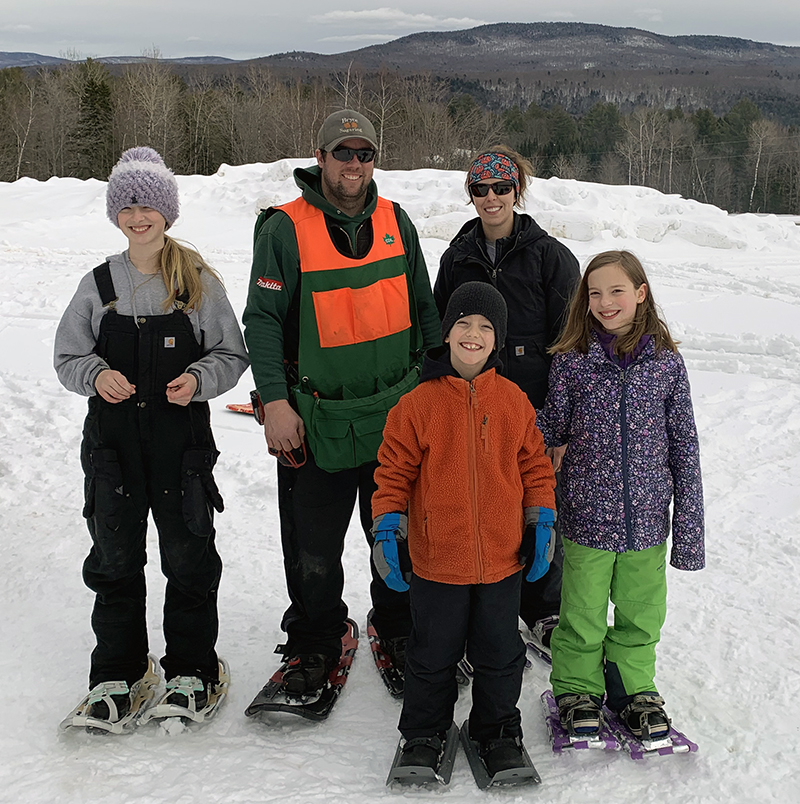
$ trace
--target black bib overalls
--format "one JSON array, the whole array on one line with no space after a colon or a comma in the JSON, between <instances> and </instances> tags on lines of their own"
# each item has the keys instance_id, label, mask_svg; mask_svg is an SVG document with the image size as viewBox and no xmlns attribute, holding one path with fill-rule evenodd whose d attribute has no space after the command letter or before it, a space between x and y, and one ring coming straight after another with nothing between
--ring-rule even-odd
<instances>
[{"instance_id":1,"label":"black bib overalls","mask_svg":"<svg viewBox=\"0 0 800 804\"><path fill-rule=\"evenodd\" d=\"M102 301L109 309L101 323L96 353L137 387L134 396L113 405L98 395L89 398L89 410L84 426L81 458L85 475L85 514L93 545L83 567L84 582L97 594L91 622L98 643L92 654L90 688L103 681L126 680L129 685L141 678L147 666L148 643L145 606L146 526L150 511L158 531L162 570L167 579L164 618L165 655L161 663L167 679L180 675L194 675L210 680L219 678L215 646L218 631L217 592L222 565L214 544L213 507L222 511L222 502L211 475L217 455L210 426L210 414L207 402L191 402L186 407L167 402L166 386L203 354L188 317L177 308L168 314L135 318L118 314L114 308L114 292L107 263L94 270Z\"/></svg>"}]
</instances>

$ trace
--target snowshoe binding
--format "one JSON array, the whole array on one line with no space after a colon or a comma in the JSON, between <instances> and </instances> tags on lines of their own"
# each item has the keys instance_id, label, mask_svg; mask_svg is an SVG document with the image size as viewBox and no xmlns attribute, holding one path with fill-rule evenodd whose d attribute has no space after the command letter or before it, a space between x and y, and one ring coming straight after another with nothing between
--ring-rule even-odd
<instances>
[{"instance_id":1,"label":"snowshoe binding","mask_svg":"<svg viewBox=\"0 0 800 804\"><path fill-rule=\"evenodd\" d=\"M551 690L546 690L541 697L547 726L554 752L561 753L567 748L582 749L598 749L620 751L624 745L610 729L603 712L590 697L577 695L559 696L561 700L557 703Z\"/></svg>"},{"instance_id":2,"label":"snowshoe binding","mask_svg":"<svg viewBox=\"0 0 800 804\"><path fill-rule=\"evenodd\" d=\"M158 664L154 656L148 656L148 667L144 676L130 687L125 681L108 681L97 684L60 724L60 729L82 728L91 733L101 734L105 733L120 734L132 730L139 722L148 705L153 698L160 679L157 670Z\"/></svg>"},{"instance_id":3,"label":"snowshoe binding","mask_svg":"<svg viewBox=\"0 0 800 804\"><path fill-rule=\"evenodd\" d=\"M216 683L204 681L196 676L179 676L167 681L166 690L157 702L146 710L141 719L143 724L152 720L166 721L170 718L179 718L185 723L203 723L213 718L225 699L230 681L229 668L226 661L219 659L219 675Z\"/></svg>"},{"instance_id":4,"label":"snowshoe binding","mask_svg":"<svg viewBox=\"0 0 800 804\"><path fill-rule=\"evenodd\" d=\"M610 728L624 743L633 759L641 759L651 756L694 752L698 751L698 746L682 733L673 728L664 710L664 700L656 693L642 693L634 696L632 701L617 715L606 708L604 712Z\"/></svg>"},{"instance_id":5,"label":"snowshoe binding","mask_svg":"<svg viewBox=\"0 0 800 804\"><path fill-rule=\"evenodd\" d=\"M532 627L525 627L523 630L523 636L527 650L535 657L549 665L552 664L552 655L550 644L552 634L558 624L559 619L558 615L553 615L541 619L535 622Z\"/></svg>"},{"instance_id":6,"label":"snowshoe binding","mask_svg":"<svg viewBox=\"0 0 800 804\"><path fill-rule=\"evenodd\" d=\"M245 715L250 717L267 713L289 713L320 722L328 717L343 689L358 646L358 626L348 618L346 634L342 637L342 650L338 662L324 657L321 665L318 659L322 654L305 654L293 657L284 657L283 663L245 710ZM279 646L276 652L283 653L283 647Z\"/></svg>"},{"instance_id":7,"label":"snowshoe binding","mask_svg":"<svg viewBox=\"0 0 800 804\"><path fill-rule=\"evenodd\" d=\"M469 737L469 720L461 726L460 738L476 783L481 790L490 787L541 783L541 779L532 762L519 736L503 736L480 743Z\"/></svg>"},{"instance_id":8,"label":"snowshoe binding","mask_svg":"<svg viewBox=\"0 0 800 804\"><path fill-rule=\"evenodd\" d=\"M386 784L391 785L392 783L425 785L432 784L448 785L450 781L459 743L458 727L453 722L447 732L428 737L413 738L409 740L400 739Z\"/></svg>"}]
</instances>

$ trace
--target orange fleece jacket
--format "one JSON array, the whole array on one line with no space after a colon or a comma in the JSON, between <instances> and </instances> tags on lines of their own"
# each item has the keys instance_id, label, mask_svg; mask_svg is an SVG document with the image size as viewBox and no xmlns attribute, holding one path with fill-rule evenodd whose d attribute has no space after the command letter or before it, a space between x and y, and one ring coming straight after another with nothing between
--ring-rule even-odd
<instances>
[{"instance_id":1,"label":"orange fleece jacket","mask_svg":"<svg viewBox=\"0 0 800 804\"><path fill-rule=\"evenodd\" d=\"M489 369L470 382L450 375L425 381L400 399L388 416L375 477L378 488L372 499L373 518L384 513L408 511L409 523L408 545L414 572L426 580L458 585L497 582L520 570L518 555L523 529L523 508L533 506L555 508L555 478L550 460L545 456L543 438L535 423L535 411L520 387Z\"/></svg>"}]
</instances>

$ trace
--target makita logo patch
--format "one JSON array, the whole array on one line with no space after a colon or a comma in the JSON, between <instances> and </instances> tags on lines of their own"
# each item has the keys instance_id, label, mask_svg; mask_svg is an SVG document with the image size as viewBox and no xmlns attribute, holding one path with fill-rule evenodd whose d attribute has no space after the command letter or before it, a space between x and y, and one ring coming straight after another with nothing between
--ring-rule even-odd
<instances>
[{"instance_id":1,"label":"makita logo patch","mask_svg":"<svg viewBox=\"0 0 800 804\"><path fill-rule=\"evenodd\" d=\"M283 284L281 281L264 277L259 277L257 281L257 285L262 288L279 291L283 290Z\"/></svg>"}]
</instances>

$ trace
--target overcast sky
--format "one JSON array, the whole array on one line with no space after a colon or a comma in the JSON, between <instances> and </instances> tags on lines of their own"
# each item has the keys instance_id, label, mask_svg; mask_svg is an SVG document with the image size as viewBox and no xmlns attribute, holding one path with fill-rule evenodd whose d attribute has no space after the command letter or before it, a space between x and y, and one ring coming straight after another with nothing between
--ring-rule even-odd
<instances>
[{"instance_id":1,"label":"overcast sky","mask_svg":"<svg viewBox=\"0 0 800 804\"><path fill-rule=\"evenodd\" d=\"M362 0L182 0L0 0L0 51L36 53L55 56L70 54L87 57L140 55L156 48L164 58L198 55L213 55L244 59L293 50L334 53L385 42L414 32L465 29L488 23L555 21L597 23L613 26L634 27L666 35L703 34L729 36L800 47L800 4L795 0L676 0L661 5L627 0L564 0L535 2L518 0L437 0L387 0L387 5L375 9Z\"/></svg>"}]
</instances>

